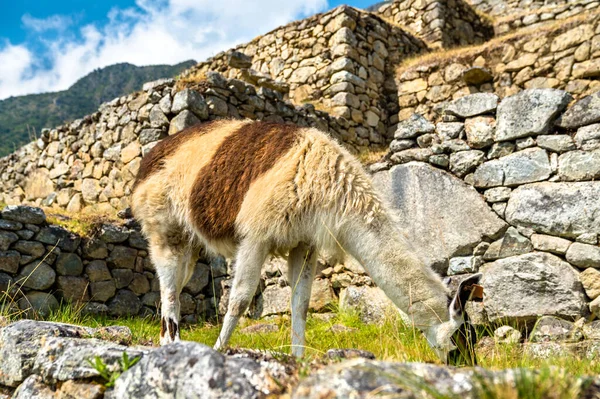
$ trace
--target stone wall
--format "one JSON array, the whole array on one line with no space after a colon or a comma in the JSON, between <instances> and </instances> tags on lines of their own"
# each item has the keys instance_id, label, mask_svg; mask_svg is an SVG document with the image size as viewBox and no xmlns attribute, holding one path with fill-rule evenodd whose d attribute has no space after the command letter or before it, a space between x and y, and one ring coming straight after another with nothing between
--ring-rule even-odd
<instances>
[{"instance_id":1,"label":"stone wall","mask_svg":"<svg viewBox=\"0 0 600 399\"><path fill-rule=\"evenodd\" d=\"M494 16L503 16L509 14L520 14L529 12L548 7L559 7L567 5L570 3L580 3L584 4L595 3L597 0L584 0L580 2L576 0L575 1L569 0L467 0L476 10Z\"/></svg>"},{"instance_id":2,"label":"stone wall","mask_svg":"<svg viewBox=\"0 0 600 399\"><path fill-rule=\"evenodd\" d=\"M148 255L147 244L134 220L125 220L120 224L105 222L92 227L89 237L82 237L60 226L48 223L43 209L25 206L7 206L0 213L0 306L11 306L13 315L22 312L32 318L34 311L44 318L59 306L59 301L74 303L85 313L115 317L156 315L160 305L160 288L158 278ZM233 273L231 266L222 258L209 258L202 255L189 282L180 297L182 318L187 322L210 319L217 314L225 315ZM316 312L328 311L338 304L339 297L346 306L362 306L362 301L356 301L374 290L372 281L359 265L329 265L320 261L309 308ZM289 312L291 289L287 280L287 266L284 260L273 258L263 267L259 288L248 312L249 317L261 317ZM383 318L384 314L375 314L371 311L365 319Z\"/></svg>"},{"instance_id":3,"label":"stone wall","mask_svg":"<svg viewBox=\"0 0 600 399\"><path fill-rule=\"evenodd\" d=\"M404 120L415 112L431 118L437 117L448 101L473 93L483 92L496 93L502 98L528 88L557 88L566 90L578 99L598 89L600 83L597 79L600 74L600 24L597 13L576 17L558 26L547 26L504 38L499 38L481 46L465 49L449 55L433 53L420 60L402 66L398 69L396 82L398 87L400 112L397 119Z\"/></svg>"},{"instance_id":4,"label":"stone wall","mask_svg":"<svg viewBox=\"0 0 600 399\"><path fill-rule=\"evenodd\" d=\"M376 173L374 177L384 192L390 194L403 227L427 263L443 274L457 275L482 271L485 298L475 319L492 321L507 320L528 322L540 315L553 315L573 320L600 311L600 245L600 93L583 98L567 108L573 97L565 91L550 88L525 90L501 100L493 93L478 93L459 98L448 104L441 122L435 124L416 114L399 124L386 161L373 165L373 171L388 170Z\"/></svg>"},{"instance_id":5,"label":"stone wall","mask_svg":"<svg viewBox=\"0 0 600 399\"><path fill-rule=\"evenodd\" d=\"M564 20L577 15L596 10L600 5L600 1L588 0L577 0L563 3L550 4L536 9L529 9L524 12L508 15L495 19L494 24L494 30L496 35L506 34L517 30L524 27L537 28L547 24L557 23L556 21Z\"/></svg>"},{"instance_id":6,"label":"stone wall","mask_svg":"<svg viewBox=\"0 0 600 399\"><path fill-rule=\"evenodd\" d=\"M345 118L351 126L365 132L374 131L374 135L385 136L388 117L388 91L396 92L393 83L394 66L407 57L427 51L425 43L375 15L345 6L340 6L332 11L286 25L226 52L221 53L191 69L185 78L192 79L196 76L202 76L208 71L217 71L231 78L241 79L257 85L274 83L296 104L311 103L333 115ZM382 143L380 137L371 142Z\"/></svg>"},{"instance_id":7,"label":"stone wall","mask_svg":"<svg viewBox=\"0 0 600 399\"><path fill-rule=\"evenodd\" d=\"M0 160L0 201L10 204L26 203L39 206L62 208L72 212L91 209L97 212L113 213L128 206L128 198L143 155L164 137L196 123L217 118L247 118L297 124L301 126L313 126L325 131L354 149L385 140L377 132L350 126L349 119L332 117L308 104L297 106L283 100L280 92L264 87L258 88L236 79L226 79L216 73L208 73L206 79L192 89L176 91L173 80L148 83L144 91L116 99L102 106L98 112L57 128L44 130L40 139L23 147L16 152Z\"/></svg>"},{"instance_id":8,"label":"stone wall","mask_svg":"<svg viewBox=\"0 0 600 399\"><path fill-rule=\"evenodd\" d=\"M400 26L405 26L433 47L440 47L445 48L482 43L488 40L495 34L491 22L484 17L476 13L473 8L462 0L403 0L394 1L379 8L377 12Z\"/></svg>"}]
</instances>

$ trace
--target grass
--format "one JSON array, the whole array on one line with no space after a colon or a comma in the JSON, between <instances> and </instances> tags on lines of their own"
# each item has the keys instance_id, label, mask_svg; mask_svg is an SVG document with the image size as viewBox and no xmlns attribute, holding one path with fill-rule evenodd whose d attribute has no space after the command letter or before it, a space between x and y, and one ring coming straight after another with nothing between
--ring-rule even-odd
<instances>
[{"instance_id":1,"label":"grass","mask_svg":"<svg viewBox=\"0 0 600 399\"><path fill-rule=\"evenodd\" d=\"M118 224L124 222L115 215L104 212L90 212L70 213L61 209L49 208L44 210L46 214L48 223L60 226L83 237L91 237L100 227L103 223Z\"/></svg>"},{"instance_id":2,"label":"grass","mask_svg":"<svg viewBox=\"0 0 600 399\"><path fill-rule=\"evenodd\" d=\"M432 52L407 58L400 64L396 70L396 75L399 76L406 71L418 66L430 64L434 64L441 67L451 63L464 61L469 65L473 57L481 56L485 57L488 65L493 65L496 59L500 59L504 51L504 45L512 42L530 37L535 37L546 36L549 42L558 35L568 30L588 21L593 20L593 16L599 16L600 12L595 12L585 13L567 19L554 21L543 25L523 28L508 34L497 37L483 44L474 45Z\"/></svg>"}]
</instances>

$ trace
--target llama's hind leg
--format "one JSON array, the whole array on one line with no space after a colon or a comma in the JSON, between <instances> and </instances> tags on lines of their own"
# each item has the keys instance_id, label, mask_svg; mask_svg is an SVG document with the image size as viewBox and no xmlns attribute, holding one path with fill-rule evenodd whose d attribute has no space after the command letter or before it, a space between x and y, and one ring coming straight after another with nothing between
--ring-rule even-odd
<instances>
[{"instance_id":1,"label":"llama's hind leg","mask_svg":"<svg viewBox=\"0 0 600 399\"><path fill-rule=\"evenodd\" d=\"M256 243L246 240L241 243L235 258L234 276L227 311L224 320L222 328L214 348L218 350L226 346L239 320L250 304L258 286L262 267L268 255L269 248L263 243Z\"/></svg>"},{"instance_id":2,"label":"llama's hind leg","mask_svg":"<svg viewBox=\"0 0 600 399\"><path fill-rule=\"evenodd\" d=\"M193 269L197 260L197 252L189 247L151 246L151 253L153 262L160 282L161 304L161 321L160 344L163 345L173 342L179 341L180 337L179 327L180 311L180 302L179 297L183 288L193 273Z\"/></svg>"},{"instance_id":3,"label":"llama's hind leg","mask_svg":"<svg viewBox=\"0 0 600 399\"><path fill-rule=\"evenodd\" d=\"M292 320L292 354L297 357L303 356L305 347L305 332L307 315L311 294L311 290L316 268L316 249L304 244L300 244L290 252L288 259L288 271L289 279L292 290L291 306Z\"/></svg>"}]
</instances>

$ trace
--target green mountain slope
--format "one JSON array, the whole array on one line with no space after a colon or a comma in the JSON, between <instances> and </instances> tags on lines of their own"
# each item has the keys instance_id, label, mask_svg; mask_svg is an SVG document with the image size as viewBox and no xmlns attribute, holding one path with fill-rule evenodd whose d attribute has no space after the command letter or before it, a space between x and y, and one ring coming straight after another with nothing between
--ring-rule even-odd
<instances>
[{"instance_id":1,"label":"green mountain slope","mask_svg":"<svg viewBox=\"0 0 600 399\"><path fill-rule=\"evenodd\" d=\"M194 65L195 61L191 60L175 65L159 65L139 67L125 63L112 65L92 72L79 80L66 91L13 97L0 101L0 157L6 155L22 145L33 140L43 127L51 128L64 122L82 117L87 114L93 113L102 103L123 95L141 90L143 83L166 77L173 77Z\"/></svg>"}]
</instances>

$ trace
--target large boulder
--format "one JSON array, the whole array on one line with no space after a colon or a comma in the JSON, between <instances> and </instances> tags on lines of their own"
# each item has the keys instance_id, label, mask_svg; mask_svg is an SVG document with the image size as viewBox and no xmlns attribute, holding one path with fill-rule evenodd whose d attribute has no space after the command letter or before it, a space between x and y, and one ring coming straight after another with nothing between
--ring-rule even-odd
<instances>
[{"instance_id":1,"label":"large boulder","mask_svg":"<svg viewBox=\"0 0 600 399\"><path fill-rule=\"evenodd\" d=\"M114 390L108 398L136 398L140 399L169 398L254 398L275 395L281 394L282 388L278 381L280 376L285 382L285 367L274 361L264 361L260 363L250 358L238 357L227 357L204 345L192 342L180 342L159 348L146 355L133 367L124 373L117 379Z\"/></svg>"},{"instance_id":2,"label":"large boulder","mask_svg":"<svg viewBox=\"0 0 600 399\"><path fill-rule=\"evenodd\" d=\"M414 247L426 263L440 273L446 273L449 259L455 256L470 255L474 247L484 238L495 239L502 235L507 226L488 206L480 195L470 186L450 174L421 162L411 162L406 164L394 166L391 170L379 173L374 176L375 184L390 201L398 218L400 229L406 233Z\"/></svg>"},{"instance_id":3,"label":"large boulder","mask_svg":"<svg viewBox=\"0 0 600 399\"><path fill-rule=\"evenodd\" d=\"M548 133L549 130L558 114L565 108L572 98L567 92L555 89L528 89L503 99L498 107L497 118L498 118L495 136L495 141L503 141L512 140L523 137Z\"/></svg>"},{"instance_id":4,"label":"large boulder","mask_svg":"<svg viewBox=\"0 0 600 399\"><path fill-rule=\"evenodd\" d=\"M587 314L585 295L583 288L576 270L566 262L551 254L537 252L502 259L483 265L479 270L484 274L481 283L485 288L485 296L484 303L485 311L490 321L515 322L532 322L540 316L547 315L573 319L583 316Z\"/></svg>"},{"instance_id":5,"label":"large boulder","mask_svg":"<svg viewBox=\"0 0 600 399\"><path fill-rule=\"evenodd\" d=\"M583 182L561 183L544 182L520 186L512 192L505 212L506 220L512 225L532 228L538 232L569 238L575 238L582 234L589 233L600 234L600 186L600 182Z\"/></svg>"}]
</instances>

